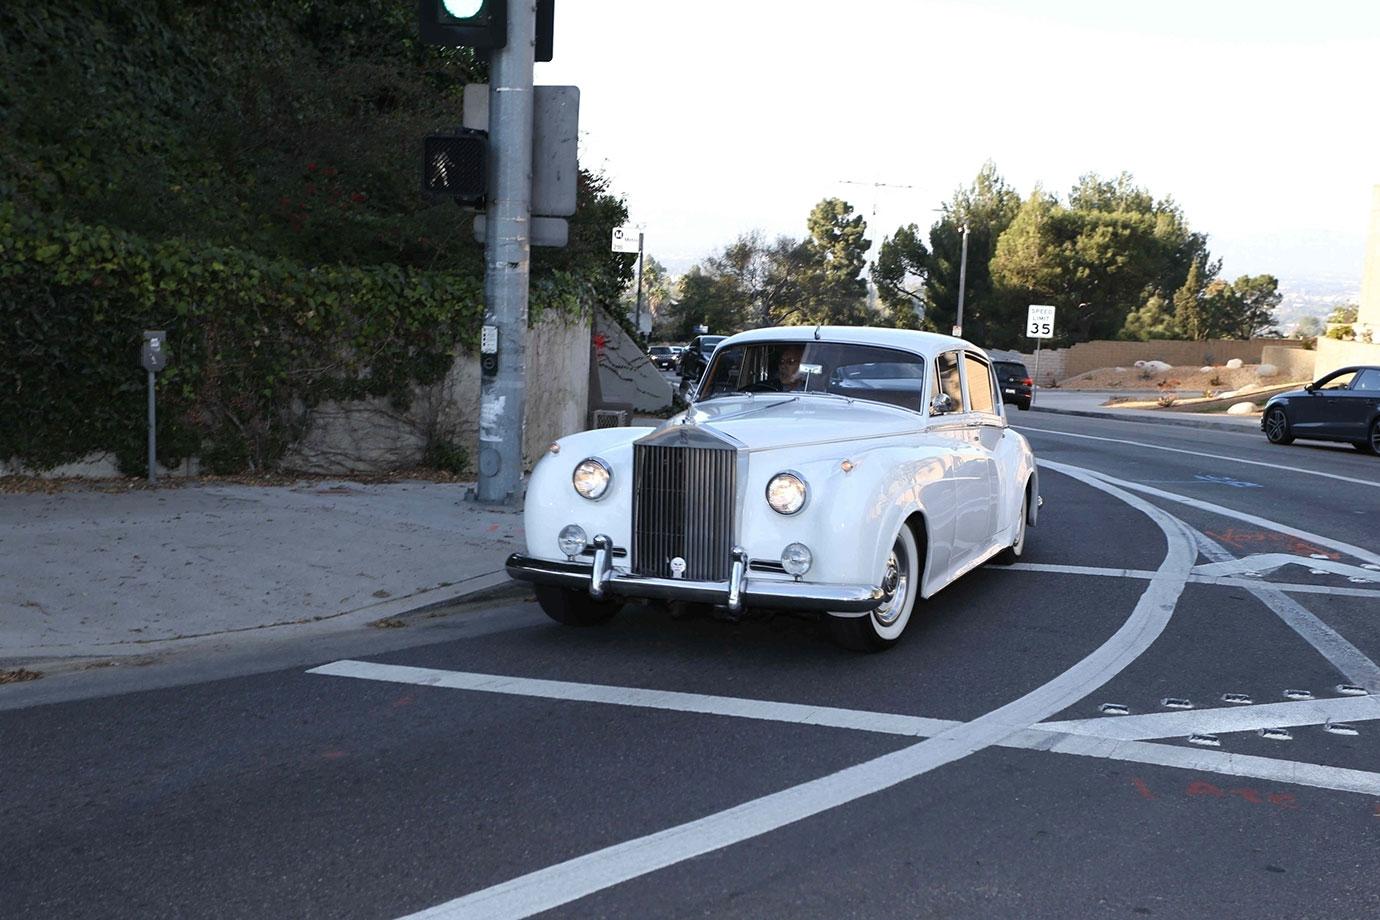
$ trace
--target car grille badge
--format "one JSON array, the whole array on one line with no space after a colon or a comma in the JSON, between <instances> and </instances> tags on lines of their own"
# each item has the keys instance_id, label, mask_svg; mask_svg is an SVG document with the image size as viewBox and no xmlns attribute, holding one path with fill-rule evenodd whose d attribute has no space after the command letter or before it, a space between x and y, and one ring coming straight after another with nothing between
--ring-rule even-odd
<instances>
[{"instance_id":1,"label":"car grille badge","mask_svg":"<svg viewBox=\"0 0 1380 920\"><path fill-rule=\"evenodd\" d=\"M670 560L670 567L673 579L683 579L687 566L686 560L678 556Z\"/></svg>"}]
</instances>

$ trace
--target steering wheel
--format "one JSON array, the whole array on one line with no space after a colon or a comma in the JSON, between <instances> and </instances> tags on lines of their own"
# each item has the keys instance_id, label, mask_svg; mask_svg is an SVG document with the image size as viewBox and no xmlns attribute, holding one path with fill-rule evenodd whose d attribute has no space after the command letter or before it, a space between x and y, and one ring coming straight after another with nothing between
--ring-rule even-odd
<instances>
[{"instance_id":1,"label":"steering wheel","mask_svg":"<svg viewBox=\"0 0 1380 920\"><path fill-rule=\"evenodd\" d=\"M763 380L748 385L742 388L742 392L752 393L765 392L781 392L782 388L777 382L770 380Z\"/></svg>"}]
</instances>

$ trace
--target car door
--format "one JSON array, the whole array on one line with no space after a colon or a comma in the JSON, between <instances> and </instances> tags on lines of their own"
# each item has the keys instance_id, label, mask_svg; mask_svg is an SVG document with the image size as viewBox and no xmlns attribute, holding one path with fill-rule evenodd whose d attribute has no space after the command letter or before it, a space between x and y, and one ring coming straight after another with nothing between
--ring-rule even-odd
<instances>
[{"instance_id":1,"label":"car door","mask_svg":"<svg viewBox=\"0 0 1380 920\"><path fill-rule=\"evenodd\" d=\"M931 365L926 440L944 453L944 478L937 492L939 499L937 505L926 506L931 529L931 578L942 584L948 581L963 562L956 536L956 514L959 487L965 455L968 451L968 420L964 409L959 352L954 351L939 354ZM940 396L947 397L951 405L949 411L941 412L935 407Z\"/></svg>"},{"instance_id":2,"label":"car door","mask_svg":"<svg viewBox=\"0 0 1380 920\"><path fill-rule=\"evenodd\" d=\"M1365 368L1359 370L1346 391L1329 392L1329 411L1335 415L1338 435L1353 441L1366 440L1369 436L1369 425L1380 404L1380 368Z\"/></svg>"},{"instance_id":3,"label":"car door","mask_svg":"<svg viewBox=\"0 0 1380 920\"><path fill-rule=\"evenodd\" d=\"M980 414L973 411L963 377L964 359L962 350L941 353L937 362L939 384L942 391L954 403L954 411L946 417L945 429L951 436L953 448L948 474L952 484L954 519L951 568L958 570L968 567L989 540L988 516L990 511L990 499L986 460L981 449Z\"/></svg>"},{"instance_id":4,"label":"car door","mask_svg":"<svg viewBox=\"0 0 1380 920\"><path fill-rule=\"evenodd\" d=\"M1338 401L1343 393L1347 390L1354 375L1354 369L1344 369L1322 378L1313 385L1305 398L1290 401L1294 416L1290 423L1296 437L1340 437L1342 428L1339 417L1345 413L1345 406Z\"/></svg>"},{"instance_id":5,"label":"car door","mask_svg":"<svg viewBox=\"0 0 1380 920\"><path fill-rule=\"evenodd\" d=\"M1006 431L1006 421L1002 414L1000 397L993 370L986 358L974 352L964 352L964 376L970 415L975 436L974 445L978 455L976 459L985 488L975 489L975 502L978 495L985 497L985 507L973 511L974 540L979 553L989 547L998 529L1001 493L995 453Z\"/></svg>"}]
</instances>

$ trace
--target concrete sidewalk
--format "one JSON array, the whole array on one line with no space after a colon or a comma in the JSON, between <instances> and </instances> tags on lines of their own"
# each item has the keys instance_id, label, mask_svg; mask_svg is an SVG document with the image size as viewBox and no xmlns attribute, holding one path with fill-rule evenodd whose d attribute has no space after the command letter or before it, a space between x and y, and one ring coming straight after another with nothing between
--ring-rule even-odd
<instances>
[{"instance_id":1,"label":"concrete sidewalk","mask_svg":"<svg viewBox=\"0 0 1380 920\"><path fill-rule=\"evenodd\" d=\"M368 484L341 481L270 487L191 483L155 489L70 486L50 494L0 494L0 671L22 667L42 673L90 665L92 659L160 656L203 640L260 634L318 635L368 624L510 586L502 562L523 544L521 513L469 502L466 485L419 482Z\"/></svg>"},{"instance_id":2,"label":"concrete sidewalk","mask_svg":"<svg viewBox=\"0 0 1380 920\"><path fill-rule=\"evenodd\" d=\"M1050 412L1087 417L1242 432L1260 432L1259 415L1236 416L1153 409L1129 409L1103 405L1112 396L1152 399L1159 394L1155 391L1136 392L1118 391L1067 390L1042 388L1035 395L1031 412ZM1008 407L1008 417L1019 422L1020 411L1011 412Z\"/></svg>"}]
</instances>

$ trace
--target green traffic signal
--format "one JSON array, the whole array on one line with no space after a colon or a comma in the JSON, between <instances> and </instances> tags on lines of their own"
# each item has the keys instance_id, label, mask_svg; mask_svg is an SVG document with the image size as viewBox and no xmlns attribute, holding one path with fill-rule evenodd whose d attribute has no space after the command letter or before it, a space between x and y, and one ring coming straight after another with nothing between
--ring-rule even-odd
<instances>
[{"instance_id":1,"label":"green traffic signal","mask_svg":"<svg viewBox=\"0 0 1380 920\"><path fill-rule=\"evenodd\" d=\"M419 22L421 39L426 43L457 47L472 47L482 49L497 49L505 46L507 37L506 0L419 0Z\"/></svg>"}]
</instances>

